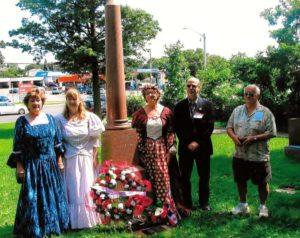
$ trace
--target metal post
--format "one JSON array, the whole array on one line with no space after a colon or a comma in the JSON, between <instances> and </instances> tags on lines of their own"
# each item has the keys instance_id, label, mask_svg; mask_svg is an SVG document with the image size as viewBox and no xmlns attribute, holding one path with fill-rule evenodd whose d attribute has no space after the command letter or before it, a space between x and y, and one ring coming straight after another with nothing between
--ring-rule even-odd
<instances>
[{"instance_id":1,"label":"metal post","mask_svg":"<svg viewBox=\"0 0 300 238\"><path fill-rule=\"evenodd\" d=\"M207 63L206 48L206 36L204 32L202 36L203 38L203 44L204 58L204 69L206 69Z\"/></svg>"},{"instance_id":2,"label":"metal post","mask_svg":"<svg viewBox=\"0 0 300 238\"><path fill-rule=\"evenodd\" d=\"M182 29L186 30L190 30L201 36L200 41L203 39L203 59L204 57L203 62L203 68L206 69L207 63L206 47L206 36L204 32L203 34L198 32L191 28L186 28L186 27Z\"/></svg>"}]
</instances>

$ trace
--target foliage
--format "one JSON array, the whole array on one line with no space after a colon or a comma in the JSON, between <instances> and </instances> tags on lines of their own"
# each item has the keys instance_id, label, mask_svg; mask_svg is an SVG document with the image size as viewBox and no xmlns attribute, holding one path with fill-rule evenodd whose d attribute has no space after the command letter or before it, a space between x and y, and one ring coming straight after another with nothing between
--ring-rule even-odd
<instances>
[{"instance_id":1,"label":"foliage","mask_svg":"<svg viewBox=\"0 0 300 238\"><path fill-rule=\"evenodd\" d=\"M269 8L264 10L261 14L262 18L263 17L268 21L271 26L277 26L277 29L271 31L271 36L276 39L278 43L285 43L290 45L299 44L300 40L300 0L280 0L278 5L273 8Z\"/></svg>"},{"instance_id":2,"label":"foliage","mask_svg":"<svg viewBox=\"0 0 300 238\"><path fill-rule=\"evenodd\" d=\"M20 0L17 5L23 10L28 10L31 14L31 18L22 18L22 26L9 32L13 40L9 45L34 55L36 60L40 61L47 52L52 52L65 70L71 72L92 72L93 78L93 85L95 108L95 113L100 114L99 87L99 81L98 76L105 63L105 6L107 1L101 0L65 0L59 1L51 0L47 1L41 0ZM127 6L121 8L123 31L123 44L125 56L134 55L138 50L143 48L150 39L154 38L159 30L158 23L151 15L142 10L133 10Z\"/></svg>"},{"instance_id":3,"label":"foliage","mask_svg":"<svg viewBox=\"0 0 300 238\"><path fill-rule=\"evenodd\" d=\"M166 48L165 52L168 58L167 59L165 66L166 73L166 77L168 81L165 87L163 98L163 103L171 108L179 101L185 97L185 83L189 76L188 65L184 56L181 50L183 46L178 40L178 42Z\"/></svg>"},{"instance_id":4,"label":"foliage","mask_svg":"<svg viewBox=\"0 0 300 238\"><path fill-rule=\"evenodd\" d=\"M236 186L233 181L231 165L231 159L233 151L233 144L230 138L224 134L214 134L212 137L214 148L214 154L211 161L211 189L210 204L212 208L212 212L193 211L191 216L183 220L178 227L150 236L154 237L237 237L254 238L258 237L269 238L295 238L300 236L299 226L300 220L300 202L299 161L288 158L284 155L283 150L284 146L288 145L288 138L279 137L275 138L270 141L271 160L273 173L273 177L270 186L271 193L268 202L268 207L270 211L270 218L266 219L259 219L257 215L257 209L259 202L257 188L248 182L248 200L251 210L250 216L243 216L233 217L229 212L237 203L238 199ZM11 238L12 234L14 218L20 187L15 181L15 171L6 166L6 160L11 150L14 123L9 124L0 124L0 157L1 181L5 181L0 184L0 214L1 218L0 223L0 236ZM137 233L132 233L125 230L125 225L121 223L118 225L106 226L102 225L89 229L74 232L70 231L59 237L65 238L84 237L88 238L105 237L117 238L122 237L136 237ZM192 175L192 192L193 200L196 205L198 188L197 190L198 178L196 168L194 168ZM296 194L290 194L277 192L276 189L291 186L296 189Z\"/></svg>"},{"instance_id":5,"label":"foliage","mask_svg":"<svg viewBox=\"0 0 300 238\"><path fill-rule=\"evenodd\" d=\"M30 65L26 65L25 70L26 71L28 71L32 69L41 69L44 67L40 64L28 64Z\"/></svg>"},{"instance_id":6,"label":"foliage","mask_svg":"<svg viewBox=\"0 0 300 238\"><path fill-rule=\"evenodd\" d=\"M18 77L23 76L24 72L25 71L21 69L15 65L12 65L8 67L4 70L0 72L0 77L7 78L14 78Z\"/></svg>"},{"instance_id":7,"label":"foliage","mask_svg":"<svg viewBox=\"0 0 300 238\"><path fill-rule=\"evenodd\" d=\"M0 66L2 66L4 62L5 58L0 50Z\"/></svg>"},{"instance_id":8,"label":"foliage","mask_svg":"<svg viewBox=\"0 0 300 238\"><path fill-rule=\"evenodd\" d=\"M143 97L141 96L128 96L126 100L127 100L127 112L128 116L132 116L133 113L141 107L143 107L145 105L145 101Z\"/></svg>"},{"instance_id":9,"label":"foliage","mask_svg":"<svg viewBox=\"0 0 300 238\"><path fill-rule=\"evenodd\" d=\"M5 58L0 50L0 66L2 66L4 62ZM1 40L0 43L0 48L5 48L5 42Z\"/></svg>"},{"instance_id":10,"label":"foliage","mask_svg":"<svg viewBox=\"0 0 300 238\"><path fill-rule=\"evenodd\" d=\"M183 54L185 58L188 63L188 68L190 72L190 75L195 77L198 71L202 69L203 67L203 50L201 49L192 50L188 49L190 50L185 50L184 49Z\"/></svg>"}]
</instances>

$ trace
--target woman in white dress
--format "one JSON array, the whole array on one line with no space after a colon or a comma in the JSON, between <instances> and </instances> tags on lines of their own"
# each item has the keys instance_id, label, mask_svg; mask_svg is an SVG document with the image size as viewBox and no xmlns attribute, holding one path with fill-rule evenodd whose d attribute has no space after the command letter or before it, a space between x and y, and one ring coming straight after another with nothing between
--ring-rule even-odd
<instances>
[{"instance_id":1,"label":"woman in white dress","mask_svg":"<svg viewBox=\"0 0 300 238\"><path fill-rule=\"evenodd\" d=\"M98 116L85 110L80 94L77 90L72 88L67 91L66 96L66 103L64 112L56 117L58 126L62 132L63 144L66 150L64 155L66 194L69 207L70 217L71 229L81 229L91 227L101 223L100 219L96 212L91 209L93 205L91 200L87 199L95 178L95 168L98 162L97 153L99 145L99 136L105 129L101 121Z\"/></svg>"}]
</instances>

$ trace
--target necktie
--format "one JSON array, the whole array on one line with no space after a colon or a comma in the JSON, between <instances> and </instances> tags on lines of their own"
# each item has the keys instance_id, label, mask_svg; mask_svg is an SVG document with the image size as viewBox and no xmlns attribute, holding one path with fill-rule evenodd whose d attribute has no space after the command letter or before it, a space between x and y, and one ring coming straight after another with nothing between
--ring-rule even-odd
<instances>
[{"instance_id":1,"label":"necktie","mask_svg":"<svg viewBox=\"0 0 300 238\"><path fill-rule=\"evenodd\" d=\"M193 117L195 109L196 109L196 103L195 102L191 102L190 105L190 116Z\"/></svg>"}]
</instances>

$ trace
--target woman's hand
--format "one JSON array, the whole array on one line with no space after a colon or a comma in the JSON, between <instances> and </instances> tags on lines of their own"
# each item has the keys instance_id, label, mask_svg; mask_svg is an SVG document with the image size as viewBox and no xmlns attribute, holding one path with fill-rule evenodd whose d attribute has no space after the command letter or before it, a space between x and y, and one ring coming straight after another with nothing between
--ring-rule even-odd
<instances>
[{"instance_id":1,"label":"woman's hand","mask_svg":"<svg viewBox=\"0 0 300 238\"><path fill-rule=\"evenodd\" d=\"M19 181L23 181L25 178L25 171L23 166L21 162L17 162L17 169L16 167L17 178Z\"/></svg>"},{"instance_id":2,"label":"woman's hand","mask_svg":"<svg viewBox=\"0 0 300 238\"><path fill-rule=\"evenodd\" d=\"M58 166L61 172L65 171L64 170L64 165L62 159L61 155L60 157L59 155L58 162Z\"/></svg>"},{"instance_id":3,"label":"woman's hand","mask_svg":"<svg viewBox=\"0 0 300 238\"><path fill-rule=\"evenodd\" d=\"M93 164L94 168L97 168L98 164L99 166L98 159L98 147L93 147Z\"/></svg>"}]
</instances>

